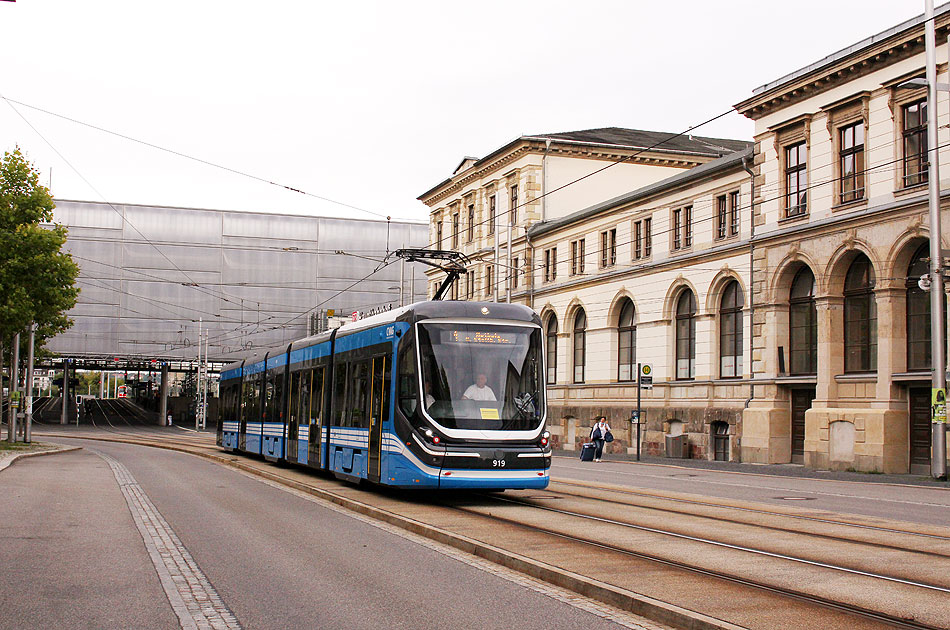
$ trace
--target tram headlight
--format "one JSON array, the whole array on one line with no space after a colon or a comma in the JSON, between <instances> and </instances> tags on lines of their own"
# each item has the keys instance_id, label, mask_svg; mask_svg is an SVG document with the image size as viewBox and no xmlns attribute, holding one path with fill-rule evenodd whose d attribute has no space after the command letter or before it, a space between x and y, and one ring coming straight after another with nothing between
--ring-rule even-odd
<instances>
[{"instance_id":1,"label":"tram headlight","mask_svg":"<svg viewBox=\"0 0 950 630\"><path fill-rule=\"evenodd\" d=\"M550 432L546 431L542 433L540 442L542 446L547 446L549 442L550 434Z\"/></svg>"},{"instance_id":2,"label":"tram headlight","mask_svg":"<svg viewBox=\"0 0 950 630\"><path fill-rule=\"evenodd\" d=\"M439 444L442 439L438 436L434 435L433 431L430 429L425 429L424 431L420 429L423 433L431 442L435 444Z\"/></svg>"}]
</instances>

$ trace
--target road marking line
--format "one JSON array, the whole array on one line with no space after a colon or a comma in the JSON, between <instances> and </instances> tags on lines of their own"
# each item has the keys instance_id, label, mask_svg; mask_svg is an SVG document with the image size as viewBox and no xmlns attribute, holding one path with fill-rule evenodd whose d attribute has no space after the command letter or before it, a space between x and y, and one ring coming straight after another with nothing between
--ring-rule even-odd
<instances>
[{"instance_id":1,"label":"road marking line","mask_svg":"<svg viewBox=\"0 0 950 630\"><path fill-rule=\"evenodd\" d=\"M239 630L241 626L175 533L125 466L110 456L98 451L93 451L109 464L126 500L133 519L141 535L164 590L183 630Z\"/></svg>"}]
</instances>

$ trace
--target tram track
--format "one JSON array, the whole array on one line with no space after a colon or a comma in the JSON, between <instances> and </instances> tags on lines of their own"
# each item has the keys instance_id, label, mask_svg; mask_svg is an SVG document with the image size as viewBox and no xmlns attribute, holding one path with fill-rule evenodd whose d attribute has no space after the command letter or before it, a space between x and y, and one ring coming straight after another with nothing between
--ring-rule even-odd
<instances>
[{"instance_id":1,"label":"tram track","mask_svg":"<svg viewBox=\"0 0 950 630\"><path fill-rule=\"evenodd\" d=\"M889 534L910 537L915 544L901 544L872 541L857 534L853 535L834 534L802 527L797 528L747 520L732 516L717 515L708 511L702 512L645 503L624 502L633 507L741 525L747 525L787 533L795 533L812 537L848 543L869 543L878 548L915 552L941 559L950 559L950 534L941 534L888 527L839 519L823 518L802 514L756 508L677 497L654 493L576 483L556 479L551 485L557 493L581 497L588 500L614 504L617 496L641 498L648 502L665 503L708 509L714 512L734 512L796 522L802 522L828 528L852 529L864 535ZM945 543L943 551L933 551L933 542ZM563 486L577 488L580 492L568 492L559 489ZM583 493L586 491L608 494L611 498Z\"/></svg>"},{"instance_id":2,"label":"tram track","mask_svg":"<svg viewBox=\"0 0 950 630\"><path fill-rule=\"evenodd\" d=\"M644 541L639 539L635 545L604 542L611 537L600 528L596 537L579 535L571 530L591 531L590 522L653 534L704 545L710 545L736 552L758 555L767 560L800 563L810 568L843 573L849 578L860 578L866 583L858 585L860 590L868 592L884 590L883 586L869 583L875 581L890 583L889 589L897 585L913 589L924 589L929 592L932 607L940 607L937 598L946 597L950 590L946 585L930 583L802 558L739 545L734 545L711 539L684 535L677 532L612 520L546 506L539 506L532 502L505 496L485 494L478 498L501 504L505 503L587 522L579 528L562 521L555 527L526 522L525 515L520 513L513 517L502 515L483 506L449 506L456 510L477 515L499 524L554 537L578 546L628 558L634 558L753 589L758 593L768 593L842 612L864 619L904 628L948 628L944 622L934 623L914 619L859 603L845 601L800 588L794 588L774 580L766 580L749 577L745 571L727 571L714 568L706 564L677 559L675 554L653 553L642 548ZM803 584L813 585L815 580L839 584L842 578L814 575ZM752 602L758 595L746 593L742 597ZM703 612L717 616L717 612L706 607ZM790 571L779 568L777 572L787 576ZM584 555L584 551L578 548L577 555ZM863 597L868 601L874 597Z\"/></svg>"},{"instance_id":3,"label":"tram track","mask_svg":"<svg viewBox=\"0 0 950 630\"><path fill-rule=\"evenodd\" d=\"M416 531L420 522L463 536L466 542L457 546L470 551L472 537L498 549L509 549L521 556L529 549L531 559L571 575L589 576L596 584L615 585L615 590L575 589L584 594L614 604L618 592L662 602L688 610L702 610L706 617L723 620L724 626L702 625L696 627L734 627L763 628L784 627L774 620L778 610L785 611L781 619L818 619L816 623L793 624L797 627L862 629L885 627L914 628L950 628L945 616L934 615L935 600L950 594L949 584L822 562L717 540L721 536L693 537L671 529L625 523L596 515L609 501L595 493L610 493L613 489L573 484L574 494L562 492L516 492L465 496L446 502L443 495L410 495L357 488L292 467L280 468L252 458L231 456L208 443L207 436L185 443L176 437L103 429L113 436L101 436L109 441L142 441L206 457L293 488L302 489L342 505L354 500L395 519L411 519L404 527ZM671 547L640 540L617 542L644 535L665 537L682 545L706 545L734 555L765 551L755 561L762 564L791 563L802 566L810 578L799 580L803 588L742 569L741 563L719 567L664 552ZM733 519L719 519L720 523L759 528L773 537L783 533L817 539L825 543L862 545L866 556L876 556L882 548L893 554L916 554L915 549L798 531L773 524L765 527ZM901 591L901 597L882 596L882 606L870 605L867 599L832 596L812 587L823 582L854 583L865 593ZM849 527L883 536L916 535L920 532L807 516L799 520L810 525ZM734 505L676 498L670 504L708 509L732 510ZM592 514L537 504L553 499L582 502ZM745 508L737 511L759 518L782 519L796 515L778 511ZM656 501L668 498L632 491L627 495ZM782 566L776 573L786 579L797 572ZM950 537L931 534L921 540L950 541ZM907 618L893 611L913 610L917 618ZM702 518L669 510L668 516ZM920 597L922 606L906 605L908 600ZM711 599L701 593L720 592L723 597ZM940 553L932 560L945 563L947 555ZM635 604L620 606L639 614ZM647 583L630 576L649 576ZM589 560L598 570L584 569ZM830 578L823 572L837 572L837 577ZM553 485L573 486L556 480ZM520 559L507 567L518 568Z\"/></svg>"}]
</instances>

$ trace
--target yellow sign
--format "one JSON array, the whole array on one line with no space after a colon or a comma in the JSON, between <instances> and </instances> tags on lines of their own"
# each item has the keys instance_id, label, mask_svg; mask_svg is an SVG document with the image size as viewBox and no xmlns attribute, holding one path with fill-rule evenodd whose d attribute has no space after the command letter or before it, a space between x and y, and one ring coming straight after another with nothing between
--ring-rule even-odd
<instances>
[{"instance_id":1,"label":"yellow sign","mask_svg":"<svg viewBox=\"0 0 950 630\"><path fill-rule=\"evenodd\" d=\"M326 313L328 317L332 317L335 316L335 309L327 309Z\"/></svg>"},{"instance_id":2,"label":"yellow sign","mask_svg":"<svg viewBox=\"0 0 950 630\"><path fill-rule=\"evenodd\" d=\"M480 408L481 418L484 419L488 419L499 420L499 415L497 408Z\"/></svg>"},{"instance_id":3,"label":"yellow sign","mask_svg":"<svg viewBox=\"0 0 950 630\"><path fill-rule=\"evenodd\" d=\"M932 390L932 422L943 423L947 423L946 396L946 389L934 388Z\"/></svg>"},{"instance_id":4,"label":"yellow sign","mask_svg":"<svg viewBox=\"0 0 950 630\"><path fill-rule=\"evenodd\" d=\"M645 376L648 376L652 374L652 364L643 364L641 367L641 374Z\"/></svg>"}]
</instances>

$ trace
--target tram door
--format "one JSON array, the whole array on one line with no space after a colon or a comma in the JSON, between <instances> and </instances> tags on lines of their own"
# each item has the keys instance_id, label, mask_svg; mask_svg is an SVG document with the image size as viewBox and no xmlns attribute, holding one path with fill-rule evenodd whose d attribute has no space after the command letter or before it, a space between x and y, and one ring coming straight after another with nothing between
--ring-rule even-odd
<instances>
[{"instance_id":1,"label":"tram door","mask_svg":"<svg viewBox=\"0 0 950 630\"><path fill-rule=\"evenodd\" d=\"M390 384L390 362L387 355L374 357L372 361L372 377L370 387L370 415L368 467L367 476L372 481L379 481L381 474L381 449L383 424L388 418L387 406L389 401L388 391Z\"/></svg>"},{"instance_id":2,"label":"tram door","mask_svg":"<svg viewBox=\"0 0 950 630\"><path fill-rule=\"evenodd\" d=\"M926 474L930 473L931 447L931 390L926 388L909 388L910 433L910 465L912 474Z\"/></svg>"},{"instance_id":3,"label":"tram door","mask_svg":"<svg viewBox=\"0 0 950 630\"><path fill-rule=\"evenodd\" d=\"M298 442L298 431L300 419L299 411L301 394L301 377L303 373L300 372L290 373L288 397L289 403L287 407L289 410L286 425L286 438L285 459L292 462L297 462L299 457Z\"/></svg>"},{"instance_id":4,"label":"tram door","mask_svg":"<svg viewBox=\"0 0 950 630\"><path fill-rule=\"evenodd\" d=\"M326 366L320 366L310 371L309 395L307 405L307 416L309 420L308 445L307 464L318 468L322 466L321 453L323 452L322 429L323 424L322 420L325 416L324 410L325 400L325 380Z\"/></svg>"}]
</instances>

